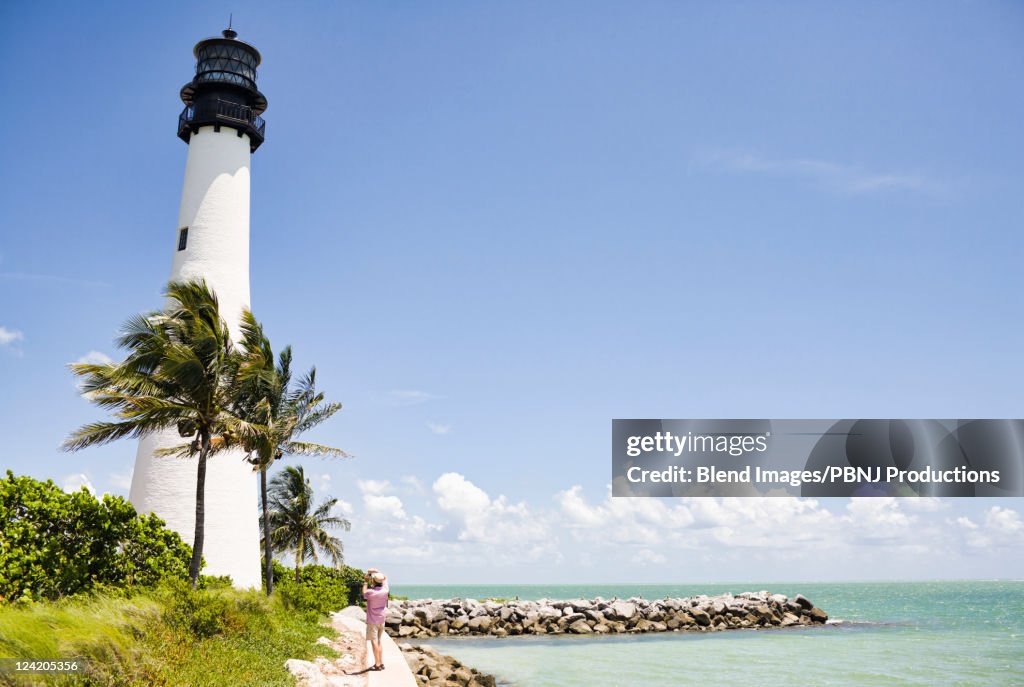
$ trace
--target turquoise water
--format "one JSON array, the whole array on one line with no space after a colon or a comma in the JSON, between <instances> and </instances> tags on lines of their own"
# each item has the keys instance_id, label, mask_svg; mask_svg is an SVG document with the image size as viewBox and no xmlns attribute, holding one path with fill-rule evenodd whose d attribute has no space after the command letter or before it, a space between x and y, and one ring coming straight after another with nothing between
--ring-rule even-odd
<instances>
[{"instance_id":1,"label":"turquoise water","mask_svg":"<svg viewBox=\"0 0 1024 687\"><path fill-rule=\"evenodd\" d=\"M413 598L484 598L559 599L642 596L646 598L766 590L791 596L801 592L841 623L821 627L708 633L671 633L602 637L535 637L430 639L430 644L480 670L497 675L503 684L525 687L700 685L709 687L874 686L1024 686L1024 581L969 582L694 585L428 586L396 586L392 593Z\"/></svg>"}]
</instances>

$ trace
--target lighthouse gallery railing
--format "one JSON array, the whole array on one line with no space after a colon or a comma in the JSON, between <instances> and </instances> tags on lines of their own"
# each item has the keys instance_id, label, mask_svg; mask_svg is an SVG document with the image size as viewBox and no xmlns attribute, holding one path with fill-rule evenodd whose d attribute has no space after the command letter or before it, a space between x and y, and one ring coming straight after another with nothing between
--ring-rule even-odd
<instances>
[{"instance_id":1,"label":"lighthouse gallery railing","mask_svg":"<svg viewBox=\"0 0 1024 687\"><path fill-rule=\"evenodd\" d=\"M223 120L229 124L233 122L243 123L253 128L260 137L264 136L266 123L261 116L254 115L251 107L228 101L218 99L215 106L197 107L193 105L185 106L179 117L179 137L196 119L205 120Z\"/></svg>"}]
</instances>

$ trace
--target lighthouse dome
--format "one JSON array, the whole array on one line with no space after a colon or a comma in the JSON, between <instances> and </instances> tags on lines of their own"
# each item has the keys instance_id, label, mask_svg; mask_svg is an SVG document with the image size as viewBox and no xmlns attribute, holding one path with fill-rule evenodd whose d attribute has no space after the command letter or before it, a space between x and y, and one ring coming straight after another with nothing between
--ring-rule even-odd
<instances>
[{"instance_id":1,"label":"lighthouse dome","mask_svg":"<svg viewBox=\"0 0 1024 687\"><path fill-rule=\"evenodd\" d=\"M231 83L249 89L256 90L256 70L261 60L260 54L253 46L234 38L235 32L228 29L224 34L232 34L232 37L212 38L202 41L195 46L194 53L197 59L195 83L207 83L216 82Z\"/></svg>"},{"instance_id":2,"label":"lighthouse dome","mask_svg":"<svg viewBox=\"0 0 1024 687\"><path fill-rule=\"evenodd\" d=\"M261 116L267 107L267 100L256 86L257 68L261 62L260 53L255 47L237 39L237 33L230 28L222 32L222 36L205 39L195 45L193 52L196 59L195 76L181 88L180 96L186 107L179 116L178 136L187 143L203 126L213 126L217 132L224 126L236 130L239 136L248 135L253 152L264 142L265 122Z\"/></svg>"}]
</instances>

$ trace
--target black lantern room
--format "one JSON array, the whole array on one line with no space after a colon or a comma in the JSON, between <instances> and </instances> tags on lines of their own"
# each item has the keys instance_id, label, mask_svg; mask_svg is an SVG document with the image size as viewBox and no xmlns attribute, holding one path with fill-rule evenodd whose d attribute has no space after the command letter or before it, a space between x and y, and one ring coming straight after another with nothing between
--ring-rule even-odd
<instances>
[{"instance_id":1,"label":"black lantern room","mask_svg":"<svg viewBox=\"0 0 1024 687\"><path fill-rule=\"evenodd\" d=\"M180 95L185 107L179 118L178 136L187 143L191 135L203 126L214 126L218 132L223 126L237 131L239 137L248 134L253 152L264 142L265 122L260 115L267 109L267 98L256 88L256 70L261 61L261 56L253 46L236 39L237 33L229 28L222 32L222 37L208 38L196 44L194 54L197 60L195 78L180 89Z\"/></svg>"}]
</instances>

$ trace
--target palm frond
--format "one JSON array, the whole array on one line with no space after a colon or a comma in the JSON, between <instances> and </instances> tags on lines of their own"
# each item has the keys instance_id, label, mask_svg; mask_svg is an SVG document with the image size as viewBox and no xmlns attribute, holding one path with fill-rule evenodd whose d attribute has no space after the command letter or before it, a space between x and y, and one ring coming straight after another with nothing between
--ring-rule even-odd
<instances>
[{"instance_id":1,"label":"palm frond","mask_svg":"<svg viewBox=\"0 0 1024 687\"><path fill-rule=\"evenodd\" d=\"M168 425L149 426L135 421L126 421L122 422L98 422L86 424L69 436L61 445L63 451L76 451L88 447L106 444L122 438L131 437L137 438L153 431L166 428Z\"/></svg>"},{"instance_id":2,"label":"palm frond","mask_svg":"<svg viewBox=\"0 0 1024 687\"><path fill-rule=\"evenodd\" d=\"M314 456L343 459L354 457L341 449L310 442L291 441L282 445L283 452L287 454L299 456Z\"/></svg>"}]
</instances>

